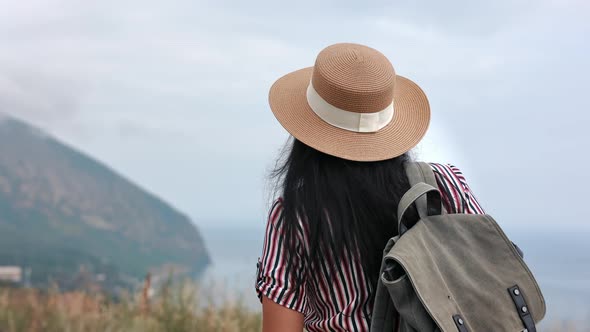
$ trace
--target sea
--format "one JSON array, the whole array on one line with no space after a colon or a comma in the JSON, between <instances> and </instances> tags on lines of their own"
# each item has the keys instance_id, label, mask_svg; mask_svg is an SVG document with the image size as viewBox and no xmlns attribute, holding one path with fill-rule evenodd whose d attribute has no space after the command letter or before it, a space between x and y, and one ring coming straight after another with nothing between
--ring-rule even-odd
<instances>
[{"instance_id":1,"label":"sea","mask_svg":"<svg viewBox=\"0 0 590 332\"><path fill-rule=\"evenodd\" d=\"M547 326L569 322L586 327L590 325L590 228L576 230L569 228L558 229L527 227L504 228L509 238L524 251L525 261L535 276L544 295L547 305L547 313L542 325ZM260 304L254 290L257 257L261 255L264 232L264 224L259 227L235 227L217 226L201 228L207 246L211 254L213 263L205 273L204 282L224 292L226 299L239 301L253 310L260 310Z\"/></svg>"}]
</instances>

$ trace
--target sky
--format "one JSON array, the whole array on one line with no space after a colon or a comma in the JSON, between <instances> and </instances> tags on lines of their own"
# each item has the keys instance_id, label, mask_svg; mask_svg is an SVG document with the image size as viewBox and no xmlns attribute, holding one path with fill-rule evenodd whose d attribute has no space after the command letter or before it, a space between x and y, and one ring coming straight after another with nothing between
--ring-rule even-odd
<instances>
[{"instance_id":1,"label":"sky","mask_svg":"<svg viewBox=\"0 0 590 332\"><path fill-rule=\"evenodd\" d=\"M148 1L0 0L0 111L29 122L74 147L96 158L185 213L199 226L262 227L272 197L267 176L288 136L271 114L267 101L268 90L277 77L313 64L318 51L336 42L353 42L369 45L386 54L399 74L410 78L423 88L431 103L432 121L428 134L413 153L421 160L453 163L462 169L482 206L502 224L516 227L569 225L588 228L586 206L590 177L584 167L590 162L590 103L587 97L590 84L590 2L585 0L409 1L300 1L287 3L274 1Z\"/></svg>"}]
</instances>

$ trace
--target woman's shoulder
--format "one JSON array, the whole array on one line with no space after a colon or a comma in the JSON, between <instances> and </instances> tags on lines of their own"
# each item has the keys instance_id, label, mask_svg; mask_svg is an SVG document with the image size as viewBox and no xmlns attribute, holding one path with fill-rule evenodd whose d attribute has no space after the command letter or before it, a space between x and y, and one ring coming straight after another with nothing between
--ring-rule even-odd
<instances>
[{"instance_id":1,"label":"woman's shoulder","mask_svg":"<svg viewBox=\"0 0 590 332\"><path fill-rule=\"evenodd\" d=\"M443 195L443 202L448 212L453 213L472 213L481 214L485 213L471 189L462 171L455 165L447 163L441 163L429 162L428 164L431 166L440 189Z\"/></svg>"},{"instance_id":2,"label":"woman's shoulder","mask_svg":"<svg viewBox=\"0 0 590 332\"><path fill-rule=\"evenodd\" d=\"M284 224L285 220L283 217L284 205L284 201L283 197L279 196L275 198L268 212L266 230L268 231L275 230L281 233L285 231L285 226ZM301 218L297 218L298 223L296 227L298 237L304 237L303 230L304 226L302 222Z\"/></svg>"},{"instance_id":3,"label":"woman's shoulder","mask_svg":"<svg viewBox=\"0 0 590 332\"><path fill-rule=\"evenodd\" d=\"M269 218L269 220L277 218L278 213L279 215L283 208L283 198L280 196L273 200L272 204L269 210L268 220Z\"/></svg>"},{"instance_id":4,"label":"woman's shoulder","mask_svg":"<svg viewBox=\"0 0 590 332\"><path fill-rule=\"evenodd\" d=\"M431 167L435 173L437 173L447 175L451 175L456 176L463 175L462 171L456 166L452 164L448 163L444 163L428 162L428 163Z\"/></svg>"},{"instance_id":5,"label":"woman's shoulder","mask_svg":"<svg viewBox=\"0 0 590 332\"><path fill-rule=\"evenodd\" d=\"M456 186L459 190L464 190L467 182L463 173L458 167L452 164L446 163L442 163L428 162L438 180L443 180L452 184Z\"/></svg>"},{"instance_id":6,"label":"woman's shoulder","mask_svg":"<svg viewBox=\"0 0 590 332\"><path fill-rule=\"evenodd\" d=\"M275 198L272 204L268 210L267 222L266 229L267 227L267 232L271 229L275 229L279 227L279 222L281 218L281 215L283 211L283 198L279 196L279 197Z\"/></svg>"}]
</instances>

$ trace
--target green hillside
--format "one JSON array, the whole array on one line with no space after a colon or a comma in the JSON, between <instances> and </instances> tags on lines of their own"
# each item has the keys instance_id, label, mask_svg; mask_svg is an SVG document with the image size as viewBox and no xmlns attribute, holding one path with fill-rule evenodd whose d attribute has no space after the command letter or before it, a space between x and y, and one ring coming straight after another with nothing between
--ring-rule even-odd
<instances>
[{"instance_id":1,"label":"green hillside","mask_svg":"<svg viewBox=\"0 0 590 332\"><path fill-rule=\"evenodd\" d=\"M107 284L121 285L142 278L150 269L170 265L181 266L194 275L200 274L210 261L199 231L186 216L175 210L165 202L130 182L99 162L61 143L37 129L11 118L3 117L0 121L0 265L15 265L32 268L31 281L36 285L46 285L52 280L65 284L78 277L81 268L93 275L105 274Z\"/></svg>"}]
</instances>

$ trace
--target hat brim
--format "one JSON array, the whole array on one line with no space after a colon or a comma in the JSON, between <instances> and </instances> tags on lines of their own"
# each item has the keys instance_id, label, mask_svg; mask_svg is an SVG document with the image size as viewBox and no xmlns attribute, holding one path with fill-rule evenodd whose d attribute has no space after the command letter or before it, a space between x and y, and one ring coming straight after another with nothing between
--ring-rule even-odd
<instances>
[{"instance_id":1,"label":"hat brim","mask_svg":"<svg viewBox=\"0 0 590 332\"><path fill-rule=\"evenodd\" d=\"M376 161L394 158L408 151L417 145L424 136L428 128L430 120L430 108L426 95L419 86L407 78L397 75L394 89L394 115L390 123L380 130L376 132L363 133L350 131L333 126L323 120L312 110L307 101L306 92L312 75L313 67L309 67L288 74L277 80L270 89L269 98L270 107L276 118L290 134L305 144L324 153L345 159L357 161Z\"/></svg>"}]
</instances>

